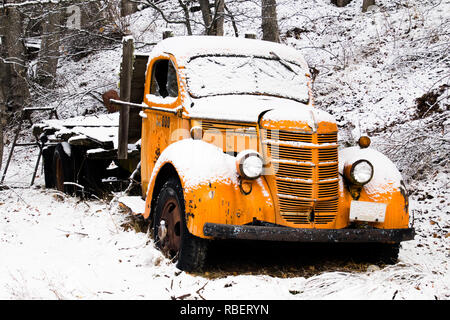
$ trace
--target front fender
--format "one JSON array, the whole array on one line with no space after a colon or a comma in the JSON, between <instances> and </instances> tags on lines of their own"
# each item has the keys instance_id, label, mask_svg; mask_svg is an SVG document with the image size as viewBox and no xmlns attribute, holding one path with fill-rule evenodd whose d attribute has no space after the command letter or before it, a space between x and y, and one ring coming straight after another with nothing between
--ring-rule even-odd
<instances>
[{"instance_id":1,"label":"front fender","mask_svg":"<svg viewBox=\"0 0 450 320\"><path fill-rule=\"evenodd\" d=\"M385 219L384 223L371 223L374 227L386 229L403 228L407 228L409 224L408 198L406 188L401 175L394 163L384 155L375 149L369 148L351 147L339 151L340 194L340 214L348 218L350 208L350 204L353 199L348 189L347 183L343 177L344 165L351 164L358 160L363 159L367 160L374 166L374 174L370 182L363 186L358 200L363 201L385 203L387 204Z\"/></svg>"},{"instance_id":2,"label":"front fender","mask_svg":"<svg viewBox=\"0 0 450 320\"><path fill-rule=\"evenodd\" d=\"M180 180L184 194L187 228L193 234L199 237L205 237L203 233L203 227L206 222L228 224L242 224L251 223L253 219L274 222L274 211L273 202L265 179L261 178L251 181L245 181L251 185L251 192L247 195L240 189L241 179L236 171L235 157L224 153L220 148L200 140L184 139L170 145L163 151L155 165L148 185L145 218L150 216L152 201L156 196L155 183L162 169L169 165L173 167Z\"/></svg>"}]
</instances>

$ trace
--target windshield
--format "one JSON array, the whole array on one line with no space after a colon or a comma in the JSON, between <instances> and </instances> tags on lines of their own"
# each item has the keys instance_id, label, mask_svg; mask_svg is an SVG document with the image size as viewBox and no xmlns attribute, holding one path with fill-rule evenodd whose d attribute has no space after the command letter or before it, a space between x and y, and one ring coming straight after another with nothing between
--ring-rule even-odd
<instances>
[{"instance_id":1,"label":"windshield","mask_svg":"<svg viewBox=\"0 0 450 320\"><path fill-rule=\"evenodd\" d=\"M220 56L209 56L197 57L191 60L187 65L186 72L188 89L190 94L195 98L220 95L237 94L245 94L266 95L287 98L302 102L307 102L309 97L307 83L307 79L305 70L299 66L281 59L274 54L273 59L254 57Z\"/></svg>"}]
</instances>

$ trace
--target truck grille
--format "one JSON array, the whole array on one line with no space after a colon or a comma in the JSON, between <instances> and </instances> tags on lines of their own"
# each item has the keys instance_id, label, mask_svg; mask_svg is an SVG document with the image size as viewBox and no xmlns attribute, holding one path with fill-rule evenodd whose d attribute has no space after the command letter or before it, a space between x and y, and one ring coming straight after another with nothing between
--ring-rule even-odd
<instances>
[{"instance_id":1,"label":"truck grille","mask_svg":"<svg viewBox=\"0 0 450 320\"><path fill-rule=\"evenodd\" d=\"M334 222L338 208L338 164L337 133L313 133L262 129L263 143L270 158L272 166L275 171L275 177L280 213L285 221L298 225L324 225Z\"/></svg>"}]
</instances>

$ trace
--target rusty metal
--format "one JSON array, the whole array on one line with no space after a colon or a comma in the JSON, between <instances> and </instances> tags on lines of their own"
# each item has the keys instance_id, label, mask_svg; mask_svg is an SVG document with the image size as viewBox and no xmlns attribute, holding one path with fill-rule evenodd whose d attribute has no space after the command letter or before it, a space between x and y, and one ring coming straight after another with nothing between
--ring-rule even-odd
<instances>
[{"instance_id":1,"label":"rusty metal","mask_svg":"<svg viewBox=\"0 0 450 320\"><path fill-rule=\"evenodd\" d=\"M181 245L181 235L180 231L181 219L180 208L177 199L174 197L170 197L164 205L161 216L161 220L165 222L167 229L167 233L165 237L161 239L161 248L164 254L165 254L169 257L174 257L179 252Z\"/></svg>"},{"instance_id":2,"label":"rusty metal","mask_svg":"<svg viewBox=\"0 0 450 320\"><path fill-rule=\"evenodd\" d=\"M257 226L245 225L228 225L222 224L206 223L203 229L205 236L209 236L218 239L264 240L273 241L306 242L351 242L355 243L374 242L400 242L414 239L415 232L413 228L397 229L306 229L302 228Z\"/></svg>"},{"instance_id":3,"label":"rusty metal","mask_svg":"<svg viewBox=\"0 0 450 320\"><path fill-rule=\"evenodd\" d=\"M64 176L63 165L61 157L58 155L55 159L55 179L56 189L62 192L64 192Z\"/></svg>"}]
</instances>

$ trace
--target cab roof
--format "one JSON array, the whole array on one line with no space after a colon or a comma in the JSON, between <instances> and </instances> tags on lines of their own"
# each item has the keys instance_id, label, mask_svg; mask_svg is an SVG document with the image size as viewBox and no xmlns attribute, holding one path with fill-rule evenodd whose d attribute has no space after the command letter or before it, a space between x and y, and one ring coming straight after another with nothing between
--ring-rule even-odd
<instances>
[{"instance_id":1,"label":"cab roof","mask_svg":"<svg viewBox=\"0 0 450 320\"><path fill-rule=\"evenodd\" d=\"M168 38L160 42L155 46L150 54L149 61L156 57L161 56L173 55L179 66L185 66L193 58L200 56L220 55L241 56L253 56L271 58L277 56L284 60L297 64L308 71L308 66L302 54L294 48L284 45L267 41L243 38L215 36L182 36Z\"/></svg>"}]
</instances>

